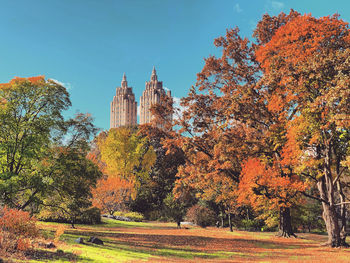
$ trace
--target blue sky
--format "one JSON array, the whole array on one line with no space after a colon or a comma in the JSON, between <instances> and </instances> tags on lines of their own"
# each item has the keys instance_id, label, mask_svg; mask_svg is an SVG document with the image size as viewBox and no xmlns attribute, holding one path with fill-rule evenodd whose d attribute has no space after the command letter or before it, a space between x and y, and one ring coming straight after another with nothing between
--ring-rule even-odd
<instances>
[{"instance_id":1,"label":"blue sky","mask_svg":"<svg viewBox=\"0 0 350 263\"><path fill-rule=\"evenodd\" d=\"M41 75L58 80L66 85L70 92L73 107L66 115L73 115L76 111L92 113L97 127L104 129L109 129L109 107L116 88L120 83L125 71L130 87L132 86L138 102L145 85L145 81L149 81L153 65L157 68L158 77L177 99L186 95L190 87L195 84L197 74L204 66L204 58L211 54L219 54L213 45L214 38L224 35L227 28L238 26L242 35L250 37L253 29L264 13L275 15L282 11L287 12L292 8L301 13L310 13L317 17L339 13L344 21L350 21L350 1L345 0L216 0L64 0L0 0L0 82L7 82L15 76L25 77Z\"/></svg>"}]
</instances>

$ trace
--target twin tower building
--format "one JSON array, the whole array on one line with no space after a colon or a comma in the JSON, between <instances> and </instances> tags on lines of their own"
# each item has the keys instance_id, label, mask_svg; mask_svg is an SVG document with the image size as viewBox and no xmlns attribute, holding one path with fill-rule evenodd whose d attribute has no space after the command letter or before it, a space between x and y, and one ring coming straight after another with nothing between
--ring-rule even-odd
<instances>
[{"instance_id":1,"label":"twin tower building","mask_svg":"<svg viewBox=\"0 0 350 263\"><path fill-rule=\"evenodd\" d=\"M111 103L110 118L110 128L115 128L123 126L132 126L137 125L137 103L135 100L135 96L132 90L132 87L129 87L127 81L126 77L124 72L123 78L121 83L121 87L116 87L116 94L113 98ZM155 68L153 68L150 81L146 81L145 88L141 97L140 98L140 124L143 124L151 122L152 116L150 109L153 104L160 103L161 97L166 95L170 97L171 93L169 90L165 92L162 81L158 81L158 79Z\"/></svg>"}]
</instances>

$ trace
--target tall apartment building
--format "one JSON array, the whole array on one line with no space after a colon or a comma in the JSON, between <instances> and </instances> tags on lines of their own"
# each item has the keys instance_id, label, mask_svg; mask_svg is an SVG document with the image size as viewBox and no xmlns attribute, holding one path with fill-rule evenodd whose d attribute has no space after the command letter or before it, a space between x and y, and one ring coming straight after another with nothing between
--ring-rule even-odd
<instances>
[{"instance_id":1,"label":"tall apartment building","mask_svg":"<svg viewBox=\"0 0 350 263\"><path fill-rule=\"evenodd\" d=\"M140 98L140 124L150 123L152 119L152 115L150 109L153 104L160 103L161 97L165 95L171 96L171 93L168 89L167 94L163 88L163 84L162 81L158 81L158 79L155 68L153 68L150 81L146 81L145 88L141 97Z\"/></svg>"},{"instance_id":2,"label":"tall apartment building","mask_svg":"<svg viewBox=\"0 0 350 263\"><path fill-rule=\"evenodd\" d=\"M135 96L132 90L132 87L128 87L127 80L124 72L123 78L121 83L121 87L116 87L116 94L113 98L111 103L110 118L110 128L116 128L122 126L130 126L137 125L137 103L135 100Z\"/></svg>"}]
</instances>

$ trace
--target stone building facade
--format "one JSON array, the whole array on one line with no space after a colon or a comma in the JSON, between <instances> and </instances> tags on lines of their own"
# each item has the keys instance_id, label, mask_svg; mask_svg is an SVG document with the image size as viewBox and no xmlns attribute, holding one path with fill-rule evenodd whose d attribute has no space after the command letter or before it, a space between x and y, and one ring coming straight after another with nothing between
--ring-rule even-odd
<instances>
[{"instance_id":1,"label":"stone building facade","mask_svg":"<svg viewBox=\"0 0 350 263\"><path fill-rule=\"evenodd\" d=\"M160 103L161 97L165 95L171 96L171 93L168 89L167 94L163 88L163 84L162 81L158 81L158 76L157 76L155 68L153 68L150 81L147 81L145 85L145 89L142 94L140 98L140 124L150 123L152 119L152 115L150 109L153 104Z\"/></svg>"},{"instance_id":2,"label":"stone building facade","mask_svg":"<svg viewBox=\"0 0 350 263\"><path fill-rule=\"evenodd\" d=\"M133 92L131 87L128 87L126 77L124 72L123 78L121 83L121 87L116 87L116 94L113 99L111 103L110 116L110 128L115 128L123 126L130 126L137 125L137 103L135 100L135 96ZM172 93L168 90L167 92L164 90L162 81L158 81L158 77L155 68L153 68L150 81L146 81L145 88L140 99L140 124L150 123L152 119L152 115L150 110L151 106L157 103L160 103L162 96L166 95L170 97Z\"/></svg>"},{"instance_id":3,"label":"stone building facade","mask_svg":"<svg viewBox=\"0 0 350 263\"><path fill-rule=\"evenodd\" d=\"M116 87L116 94L113 98L111 103L110 118L110 128L115 128L123 126L130 126L137 125L137 103L135 100L135 96L132 90L132 87L128 87L127 79L124 72L123 78L121 83L121 87Z\"/></svg>"}]
</instances>

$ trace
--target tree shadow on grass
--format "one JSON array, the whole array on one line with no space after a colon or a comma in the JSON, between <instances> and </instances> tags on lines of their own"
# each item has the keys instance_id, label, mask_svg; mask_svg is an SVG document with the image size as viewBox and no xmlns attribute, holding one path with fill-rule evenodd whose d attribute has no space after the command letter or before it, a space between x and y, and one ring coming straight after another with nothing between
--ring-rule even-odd
<instances>
[{"instance_id":1,"label":"tree shadow on grass","mask_svg":"<svg viewBox=\"0 0 350 263\"><path fill-rule=\"evenodd\" d=\"M71 232L67 231L71 234L84 237L91 236L95 236L101 238L105 243L104 248L111 250L119 249L126 252L147 254L156 257L158 256L188 259L198 258L209 259L233 257L245 258L248 257L253 261L258 261L265 257L269 257L273 254L281 259L285 259L285 255L279 250L285 250L298 249L304 247L300 244L293 244L293 245L267 240L259 240L240 238L229 238L211 237L188 235L177 235L133 233L111 232L105 232L91 231L87 232L76 230ZM295 253L294 256L303 256L303 253Z\"/></svg>"},{"instance_id":2,"label":"tree shadow on grass","mask_svg":"<svg viewBox=\"0 0 350 263\"><path fill-rule=\"evenodd\" d=\"M36 249L34 250L30 250L25 253L26 258L29 260L34 260L49 261L56 260L73 261L77 261L82 258L70 252L64 252L59 250L54 252L55 251ZM90 260L84 258L84 262L88 262Z\"/></svg>"},{"instance_id":3,"label":"tree shadow on grass","mask_svg":"<svg viewBox=\"0 0 350 263\"><path fill-rule=\"evenodd\" d=\"M136 246L141 244L149 244L150 247L167 245L168 246L177 246L184 247L182 246L203 247L209 247L214 250L224 248L222 247L231 248L238 247L247 249L254 248L284 249L294 249L299 247L302 245L295 244L291 246L283 243L277 243L276 241L248 239L242 238L227 238L211 237L188 235L171 235L134 233L112 232L108 232L90 231L88 232L76 230L74 231L66 231L66 234L70 234L76 236L88 237L89 236L94 236L102 238L110 238L120 240L120 243L132 245Z\"/></svg>"},{"instance_id":4,"label":"tree shadow on grass","mask_svg":"<svg viewBox=\"0 0 350 263\"><path fill-rule=\"evenodd\" d=\"M130 228L159 229L177 229L177 226L175 222L173 226L167 225L155 225L157 224L152 225L152 222L144 221L140 222L136 222L130 221L131 222L122 221L114 219L103 219L101 223L91 226L95 229L104 228ZM78 224L75 226L82 227L87 226L85 225Z\"/></svg>"}]
</instances>

